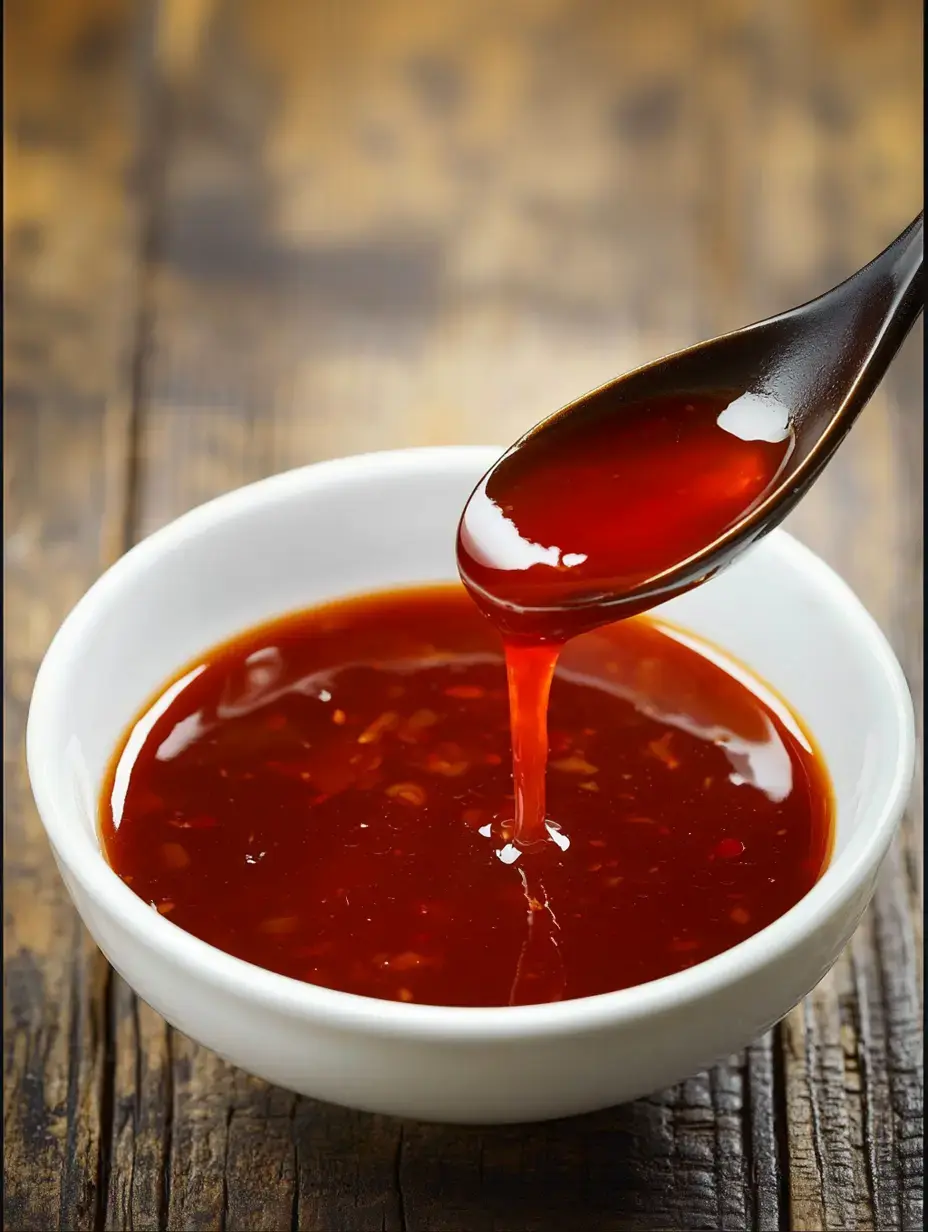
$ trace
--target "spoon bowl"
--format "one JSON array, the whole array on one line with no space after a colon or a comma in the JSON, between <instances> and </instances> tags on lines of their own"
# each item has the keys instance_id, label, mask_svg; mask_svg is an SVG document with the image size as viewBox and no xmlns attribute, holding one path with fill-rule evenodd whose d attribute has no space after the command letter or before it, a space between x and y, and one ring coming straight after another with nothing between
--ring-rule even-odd
<instances>
[{"instance_id":1,"label":"spoon bowl","mask_svg":"<svg viewBox=\"0 0 928 1232\"><path fill-rule=\"evenodd\" d=\"M653 606L711 578L786 517L823 469L869 399L922 309L923 215L919 216L878 258L825 295L795 309L648 364L593 391L541 422L507 451L475 489L459 524L458 565L467 588L509 638L557 641ZM546 514L555 510L560 534L571 502L582 512L583 542L551 545Z\"/></svg>"}]
</instances>

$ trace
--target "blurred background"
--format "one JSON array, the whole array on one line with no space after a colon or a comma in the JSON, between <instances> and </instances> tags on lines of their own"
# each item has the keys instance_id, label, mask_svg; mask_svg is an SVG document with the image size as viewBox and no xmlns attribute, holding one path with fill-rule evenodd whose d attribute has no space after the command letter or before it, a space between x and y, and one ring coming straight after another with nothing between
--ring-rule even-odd
<instances>
[{"instance_id":1,"label":"blurred background","mask_svg":"<svg viewBox=\"0 0 928 1232\"><path fill-rule=\"evenodd\" d=\"M560 403L641 361L812 297L874 255L916 214L921 202L921 5L911 0L328 0L7 0L7 127L8 395L14 395L43 333L45 381L80 385L82 404L118 380L137 415L139 457L156 469L173 452L203 451L244 477L341 452L429 442L508 441ZM163 516L143 464L140 532ZM190 499L208 494L218 479L204 470Z\"/></svg>"},{"instance_id":2,"label":"blurred background","mask_svg":"<svg viewBox=\"0 0 928 1232\"><path fill-rule=\"evenodd\" d=\"M31 804L22 759L21 732L36 665L62 616L100 571L134 541L203 499L276 470L336 455L405 445L510 441L561 403L638 363L812 298L874 256L923 206L922 3L909 0L5 0L4 238L7 920L14 1159L23 1211L48 1201L68 1228L83 1227L81 1177L109 1131L86 1102L125 1041L126 991L107 982L67 906ZM793 518L793 529L842 571L892 638L920 704L922 675L922 370L920 325L835 461ZM845 966L824 987L785 1064L804 1059L808 1030L857 1039L868 1008L880 1014L884 1086L911 1041L920 933L921 846L918 800L853 968L872 973L864 991ZM908 1226L897 1188L892 1223L879 1223L880 1190L845 1165L845 1139L863 1142L864 1096L847 1075L825 1093L841 1107L813 1158L804 1117L817 1080L797 1071L788 1129L797 1188L811 1204L805 1228L822 1227L815 1203L841 1199L833 1226L849 1228L868 1202L870 1227ZM914 1108L895 1101L892 1160ZM805 1164L823 1181L819 1197L802 1190ZM144 1047L167 1048L162 1024ZM212 1091L234 1080L209 1069ZM40 1066L45 1096L28 1087ZM75 1070L75 1040L90 1050Z\"/></svg>"}]
</instances>

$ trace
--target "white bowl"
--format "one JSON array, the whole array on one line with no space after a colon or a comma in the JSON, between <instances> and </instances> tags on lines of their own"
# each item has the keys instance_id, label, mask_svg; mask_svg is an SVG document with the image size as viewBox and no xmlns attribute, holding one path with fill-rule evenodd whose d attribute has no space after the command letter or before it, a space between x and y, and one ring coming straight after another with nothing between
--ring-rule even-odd
<instances>
[{"instance_id":1,"label":"white bowl","mask_svg":"<svg viewBox=\"0 0 928 1232\"><path fill-rule=\"evenodd\" d=\"M804 718L827 762L837 797L837 838L832 862L820 881L792 910L755 936L701 965L645 985L585 999L528 1007L471 1009L382 1002L296 982L233 958L186 933L148 907L112 872L101 853L96 824L97 799L107 760L137 710L175 670L214 643L275 615L355 592L455 577L455 523L471 488L500 451L486 448L443 448L371 454L310 466L243 488L193 511L141 543L101 578L67 618L48 651L35 685L27 736L30 781L62 876L87 927L117 972L170 1023L248 1071L295 1091L360 1109L446 1122L497 1123L536 1120L592 1111L660 1089L741 1047L780 1019L826 974L849 939L866 905L906 801L913 771L914 727L911 701L900 667L876 625L841 579L785 533L773 533L718 579L660 609L669 618L728 650L778 690Z\"/></svg>"}]
</instances>

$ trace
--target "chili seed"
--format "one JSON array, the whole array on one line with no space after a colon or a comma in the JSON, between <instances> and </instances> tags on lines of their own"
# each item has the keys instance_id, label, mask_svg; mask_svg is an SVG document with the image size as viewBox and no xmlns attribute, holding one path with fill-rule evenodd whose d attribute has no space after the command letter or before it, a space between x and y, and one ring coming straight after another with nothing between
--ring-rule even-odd
<instances>
[{"instance_id":1,"label":"chili seed","mask_svg":"<svg viewBox=\"0 0 928 1232\"><path fill-rule=\"evenodd\" d=\"M736 858L744 852L745 848L743 843L739 840L732 838L725 838L719 842L715 848L713 853L717 858L728 859Z\"/></svg>"},{"instance_id":2,"label":"chili seed","mask_svg":"<svg viewBox=\"0 0 928 1232\"><path fill-rule=\"evenodd\" d=\"M550 761L550 767L567 773L576 773L586 775L590 775L598 773L598 768L587 761L578 752L570 756Z\"/></svg>"},{"instance_id":3,"label":"chili seed","mask_svg":"<svg viewBox=\"0 0 928 1232\"><path fill-rule=\"evenodd\" d=\"M458 777L466 772L470 767L469 761L461 758L453 759L447 757L436 751L427 755L425 768L430 772L437 773L447 777Z\"/></svg>"},{"instance_id":4,"label":"chili seed","mask_svg":"<svg viewBox=\"0 0 928 1232\"><path fill-rule=\"evenodd\" d=\"M679 759L674 755L669 746L673 736L673 732L666 732L660 738L649 742L647 749L656 758L665 764L671 770L676 769L680 764Z\"/></svg>"},{"instance_id":5,"label":"chili seed","mask_svg":"<svg viewBox=\"0 0 928 1232\"><path fill-rule=\"evenodd\" d=\"M670 944L671 951L679 953L691 952L699 948L699 942L695 940L687 938L674 938Z\"/></svg>"},{"instance_id":6,"label":"chili seed","mask_svg":"<svg viewBox=\"0 0 928 1232\"><path fill-rule=\"evenodd\" d=\"M372 743L378 740L382 734L391 730L398 722L399 716L396 712L388 711L382 714L369 725L358 737L358 743L363 745Z\"/></svg>"},{"instance_id":7,"label":"chili seed","mask_svg":"<svg viewBox=\"0 0 928 1232\"><path fill-rule=\"evenodd\" d=\"M298 916L287 916L285 917L274 917L266 919L259 925L259 931L265 934L272 935L284 935L296 931L299 921Z\"/></svg>"},{"instance_id":8,"label":"chili seed","mask_svg":"<svg viewBox=\"0 0 928 1232\"><path fill-rule=\"evenodd\" d=\"M415 807L420 807L426 803L427 793L421 785L411 782L401 782L392 784L385 789L385 793L389 798L398 800Z\"/></svg>"},{"instance_id":9,"label":"chili seed","mask_svg":"<svg viewBox=\"0 0 928 1232\"><path fill-rule=\"evenodd\" d=\"M428 960L419 953L412 951L404 951L388 959L383 965L390 970L399 971L404 971L418 968L424 965L429 965Z\"/></svg>"},{"instance_id":10,"label":"chili seed","mask_svg":"<svg viewBox=\"0 0 928 1232\"><path fill-rule=\"evenodd\" d=\"M164 864L168 869L179 870L186 869L190 864L190 857L186 850L180 843L170 842L162 845L161 853Z\"/></svg>"}]
</instances>

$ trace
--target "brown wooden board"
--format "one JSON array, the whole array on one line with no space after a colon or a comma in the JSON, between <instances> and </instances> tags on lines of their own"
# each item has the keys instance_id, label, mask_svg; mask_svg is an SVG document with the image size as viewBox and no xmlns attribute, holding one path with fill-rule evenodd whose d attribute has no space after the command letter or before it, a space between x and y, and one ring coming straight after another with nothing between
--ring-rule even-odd
<instances>
[{"instance_id":1,"label":"brown wooden board","mask_svg":"<svg viewBox=\"0 0 928 1232\"><path fill-rule=\"evenodd\" d=\"M622 0L441 0L236 0L11 0L6 7L5 221L5 876L4 1227L11 1232L99 1229L513 1232L672 1230L908 1230L922 1227L922 795L918 789L872 908L838 967L770 1037L675 1089L593 1117L535 1127L460 1131L356 1114L268 1088L173 1031L108 971L70 909L31 802L21 748L26 708L38 660L68 606L128 543L210 496L279 469L330 456L398 445L508 441L564 400L641 361L804 300L852 270L901 229L921 205L921 6L913 0ZM922 714L922 394L919 329L829 470L792 519L792 528L850 580L896 646Z\"/></svg>"}]
</instances>

